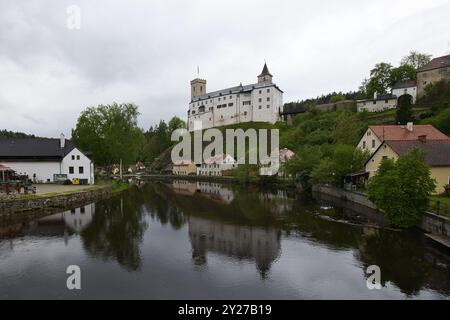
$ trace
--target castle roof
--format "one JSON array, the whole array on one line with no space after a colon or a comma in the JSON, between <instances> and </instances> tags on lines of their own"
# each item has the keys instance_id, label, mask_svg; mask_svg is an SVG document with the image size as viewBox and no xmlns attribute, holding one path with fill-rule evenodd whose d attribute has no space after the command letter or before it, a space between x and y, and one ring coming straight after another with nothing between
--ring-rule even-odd
<instances>
[{"instance_id":1,"label":"castle roof","mask_svg":"<svg viewBox=\"0 0 450 320\"><path fill-rule=\"evenodd\" d=\"M260 73L259 77L268 75L271 76L272 76L269 71L266 63L265 62L261 75Z\"/></svg>"},{"instance_id":2,"label":"castle roof","mask_svg":"<svg viewBox=\"0 0 450 320\"><path fill-rule=\"evenodd\" d=\"M269 81L265 81L265 82L256 83L248 85L241 85L207 93L193 98L192 101L199 101L213 98L228 95L228 94L247 93L252 91L256 89L260 89L268 87L274 87L278 90L283 93L283 91L275 84Z\"/></svg>"}]
</instances>

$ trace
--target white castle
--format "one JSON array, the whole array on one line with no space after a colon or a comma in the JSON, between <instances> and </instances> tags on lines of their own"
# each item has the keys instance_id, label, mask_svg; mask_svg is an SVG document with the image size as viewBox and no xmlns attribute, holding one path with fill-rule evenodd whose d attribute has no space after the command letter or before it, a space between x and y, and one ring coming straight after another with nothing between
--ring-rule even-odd
<instances>
[{"instance_id":1,"label":"white castle","mask_svg":"<svg viewBox=\"0 0 450 320\"><path fill-rule=\"evenodd\" d=\"M197 122L201 124L201 129L205 129L209 128L246 122L268 122L273 124L281 119L281 114L283 111L283 91L279 89L277 85L272 82L273 77L270 73L266 64L258 78L258 83L247 85L242 85L208 93L206 93L206 80L197 78L191 81L191 101L189 105L188 116L188 127L189 131L194 131L194 127L197 128Z\"/></svg>"}]
</instances>

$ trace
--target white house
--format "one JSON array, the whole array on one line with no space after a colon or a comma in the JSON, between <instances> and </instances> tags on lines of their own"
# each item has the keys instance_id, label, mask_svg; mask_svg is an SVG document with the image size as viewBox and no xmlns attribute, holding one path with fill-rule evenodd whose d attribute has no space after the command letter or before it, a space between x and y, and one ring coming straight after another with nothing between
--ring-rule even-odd
<instances>
[{"instance_id":1,"label":"white house","mask_svg":"<svg viewBox=\"0 0 450 320\"><path fill-rule=\"evenodd\" d=\"M201 123L202 129L247 122L265 122L274 123L281 120L281 114L283 111L283 92L277 85L272 82L273 77L270 73L265 63L262 73L258 77L258 82L254 84L237 86L221 90L208 93L206 91L206 80L197 78L191 81L191 101L189 105L188 116L188 127L189 131L198 130L193 126L196 122Z\"/></svg>"},{"instance_id":2,"label":"white house","mask_svg":"<svg viewBox=\"0 0 450 320\"><path fill-rule=\"evenodd\" d=\"M7 167L11 168L21 175L27 175L29 179L36 183L50 183L59 181L62 179L77 179L82 183L94 184L94 166L92 161L69 140L65 139L63 134L59 139L45 138L0 138L0 163L4 163Z\"/></svg>"},{"instance_id":3,"label":"white house","mask_svg":"<svg viewBox=\"0 0 450 320\"><path fill-rule=\"evenodd\" d=\"M197 168L197 175L208 176L222 176L223 171L233 169L237 167L237 162L233 158L233 157L228 154L221 154L209 158L204 160L202 164Z\"/></svg>"},{"instance_id":4,"label":"white house","mask_svg":"<svg viewBox=\"0 0 450 320\"><path fill-rule=\"evenodd\" d=\"M357 100L357 111L360 112L364 111L373 112L379 112L384 111L390 109L395 109L397 106L397 96L390 94L379 94L375 93L373 99Z\"/></svg>"},{"instance_id":5,"label":"white house","mask_svg":"<svg viewBox=\"0 0 450 320\"><path fill-rule=\"evenodd\" d=\"M392 88L392 92L391 90L392 95L399 97L405 94L411 95L412 99L412 104L415 104L417 95L417 85L416 80L410 80L408 81L397 82Z\"/></svg>"}]
</instances>

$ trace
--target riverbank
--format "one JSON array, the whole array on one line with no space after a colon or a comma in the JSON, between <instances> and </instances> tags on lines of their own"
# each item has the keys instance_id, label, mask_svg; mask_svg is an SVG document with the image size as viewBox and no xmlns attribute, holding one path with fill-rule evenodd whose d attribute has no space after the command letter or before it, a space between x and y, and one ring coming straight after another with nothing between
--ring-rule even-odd
<instances>
[{"instance_id":1,"label":"riverbank","mask_svg":"<svg viewBox=\"0 0 450 320\"><path fill-rule=\"evenodd\" d=\"M382 224L386 224L383 212L377 208L377 206L370 201L365 194L361 193L348 191L336 187L321 185L315 185L312 190L314 198L335 204L343 208L356 212L361 213ZM421 222L417 223L417 227L430 234L439 236L450 237L450 219L447 217L438 215L431 212L424 212Z\"/></svg>"},{"instance_id":2,"label":"riverbank","mask_svg":"<svg viewBox=\"0 0 450 320\"><path fill-rule=\"evenodd\" d=\"M0 219L7 219L14 215L26 216L30 214L40 216L53 213L55 210L68 209L84 205L91 202L107 198L115 194L126 190L130 187L128 184L120 182L104 182L97 185L81 188L64 188L64 186L59 186L62 188L50 188L44 189L50 192L42 192L37 194L21 195L8 199L0 200Z\"/></svg>"}]
</instances>

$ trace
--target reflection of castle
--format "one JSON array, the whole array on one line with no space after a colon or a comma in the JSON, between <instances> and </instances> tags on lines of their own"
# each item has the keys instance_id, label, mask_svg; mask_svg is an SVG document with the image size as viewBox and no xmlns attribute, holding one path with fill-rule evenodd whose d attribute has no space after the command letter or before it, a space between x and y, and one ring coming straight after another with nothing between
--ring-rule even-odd
<instances>
[{"instance_id":1,"label":"reflection of castle","mask_svg":"<svg viewBox=\"0 0 450 320\"><path fill-rule=\"evenodd\" d=\"M25 235L40 236L66 236L68 232L79 234L92 220L95 210L95 204L90 204L85 206L45 217L37 220L30 223L25 231Z\"/></svg>"},{"instance_id":2,"label":"reflection of castle","mask_svg":"<svg viewBox=\"0 0 450 320\"><path fill-rule=\"evenodd\" d=\"M243 226L227 224L219 221L208 220L191 216L189 218L189 234L193 251L192 255L195 263L201 265L206 264L208 251L241 259L245 259L254 260L263 279L267 274L273 261L279 256L281 248L280 241L280 230L247 226Z\"/></svg>"},{"instance_id":3,"label":"reflection of castle","mask_svg":"<svg viewBox=\"0 0 450 320\"><path fill-rule=\"evenodd\" d=\"M217 183L203 182L197 182L197 191L206 196L214 200L219 200L217 201L225 202L228 204L232 202L234 198L234 194L232 190L222 186L222 185Z\"/></svg>"}]
</instances>

